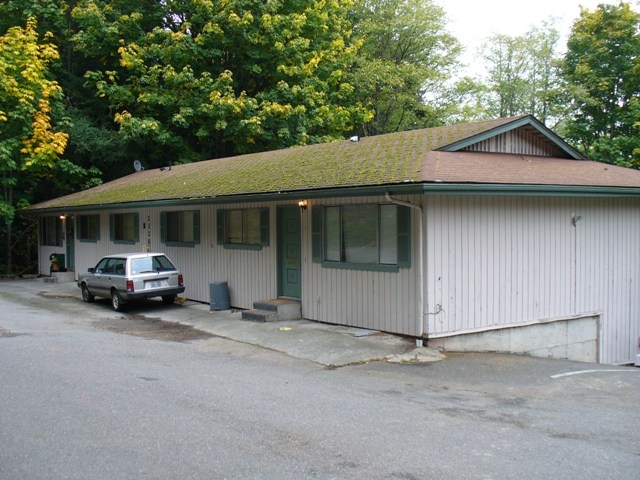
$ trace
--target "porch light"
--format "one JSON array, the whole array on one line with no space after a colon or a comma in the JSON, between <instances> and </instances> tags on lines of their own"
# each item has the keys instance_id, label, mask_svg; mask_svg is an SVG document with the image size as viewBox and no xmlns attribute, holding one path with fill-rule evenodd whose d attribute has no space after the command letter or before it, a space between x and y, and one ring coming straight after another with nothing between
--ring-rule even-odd
<instances>
[{"instance_id":1,"label":"porch light","mask_svg":"<svg viewBox=\"0 0 640 480\"><path fill-rule=\"evenodd\" d=\"M302 200L298 201L298 206L304 211L308 206L308 200Z\"/></svg>"}]
</instances>

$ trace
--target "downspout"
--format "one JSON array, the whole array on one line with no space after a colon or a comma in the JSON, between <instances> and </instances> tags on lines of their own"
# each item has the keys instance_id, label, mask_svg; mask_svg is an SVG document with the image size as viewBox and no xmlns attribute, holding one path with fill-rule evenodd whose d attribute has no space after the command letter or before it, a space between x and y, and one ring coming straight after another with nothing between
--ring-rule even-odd
<instances>
[{"instance_id":1,"label":"downspout","mask_svg":"<svg viewBox=\"0 0 640 480\"><path fill-rule=\"evenodd\" d=\"M411 208L419 212L419 307L419 323L418 328L419 336L416 340L416 346L420 347L423 346L424 324L425 301L424 298L424 271L423 254L424 250L423 227L423 210L421 206L392 198L388 192L385 192L385 196L386 200L394 204Z\"/></svg>"}]
</instances>

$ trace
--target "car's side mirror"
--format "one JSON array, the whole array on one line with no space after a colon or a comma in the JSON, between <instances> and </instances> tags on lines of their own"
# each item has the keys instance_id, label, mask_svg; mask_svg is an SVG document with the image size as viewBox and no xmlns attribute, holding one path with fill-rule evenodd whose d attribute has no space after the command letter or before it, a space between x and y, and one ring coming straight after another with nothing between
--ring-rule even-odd
<instances>
[{"instance_id":1,"label":"car's side mirror","mask_svg":"<svg viewBox=\"0 0 640 480\"><path fill-rule=\"evenodd\" d=\"M91 267L87 269L88 273L95 273L95 268L93 267Z\"/></svg>"}]
</instances>

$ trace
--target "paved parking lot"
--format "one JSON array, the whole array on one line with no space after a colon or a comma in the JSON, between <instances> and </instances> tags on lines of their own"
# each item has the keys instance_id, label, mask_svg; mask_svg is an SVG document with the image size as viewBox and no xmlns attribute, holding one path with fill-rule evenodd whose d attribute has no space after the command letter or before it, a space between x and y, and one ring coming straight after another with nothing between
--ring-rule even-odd
<instances>
[{"instance_id":1,"label":"paved parking lot","mask_svg":"<svg viewBox=\"0 0 640 480\"><path fill-rule=\"evenodd\" d=\"M386 358L336 365L310 354L336 335L354 341L375 336L364 332L302 329L298 337L295 322L288 331L276 323L262 336L251 332L261 325L227 318L228 337L193 329L194 318L178 324L174 315L218 321L201 306L167 308L159 302L115 314L106 303L82 304L78 289L51 288L35 281L0 283L0 405L0 477L4 479L41 478L97 478L416 479L448 478L471 479L581 479L585 478L636 479L640 470L640 369L498 354L447 354L443 360L423 363L390 363ZM279 337L279 349L261 345L255 338ZM397 345L383 342L376 346L378 354L392 352ZM339 359L339 351L324 358Z\"/></svg>"}]
</instances>

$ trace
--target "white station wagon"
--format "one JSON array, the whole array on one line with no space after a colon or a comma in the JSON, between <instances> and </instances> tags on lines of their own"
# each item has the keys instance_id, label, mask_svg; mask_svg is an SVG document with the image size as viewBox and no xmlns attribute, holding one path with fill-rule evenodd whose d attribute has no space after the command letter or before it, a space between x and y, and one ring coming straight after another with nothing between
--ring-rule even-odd
<instances>
[{"instance_id":1,"label":"white station wagon","mask_svg":"<svg viewBox=\"0 0 640 480\"><path fill-rule=\"evenodd\" d=\"M173 303L177 295L184 292L185 288L182 274L174 265L167 256L162 253L128 253L105 256L97 263L95 267L89 268L87 273L79 275L77 285L82 289L82 297L85 302L92 303L96 296L111 299L112 308L116 311L120 311L125 302L156 297L161 297L164 303L169 305Z\"/></svg>"}]
</instances>

